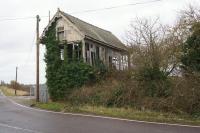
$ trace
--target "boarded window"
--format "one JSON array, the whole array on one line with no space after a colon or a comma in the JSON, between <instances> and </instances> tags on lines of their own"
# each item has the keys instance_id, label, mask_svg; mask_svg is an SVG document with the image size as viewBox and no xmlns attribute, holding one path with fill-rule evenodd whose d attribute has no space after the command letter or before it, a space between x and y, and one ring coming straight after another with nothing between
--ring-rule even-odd
<instances>
[{"instance_id":1,"label":"boarded window","mask_svg":"<svg viewBox=\"0 0 200 133\"><path fill-rule=\"evenodd\" d=\"M64 27L58 27L57 30L57 37L59 41L61 41L65 40L65 34Z\"/></svg>"},{"instance_id":2,"label":"boarded window","mask_svg":"<svg viewBox=\"0 0 200 133\"><path fill-rule=\"evenodd\" d=\"M58 32L58 39L59 41L63 41L65 39L64 32L65 31L61 32Z\"/></svg>"}]
</instances>

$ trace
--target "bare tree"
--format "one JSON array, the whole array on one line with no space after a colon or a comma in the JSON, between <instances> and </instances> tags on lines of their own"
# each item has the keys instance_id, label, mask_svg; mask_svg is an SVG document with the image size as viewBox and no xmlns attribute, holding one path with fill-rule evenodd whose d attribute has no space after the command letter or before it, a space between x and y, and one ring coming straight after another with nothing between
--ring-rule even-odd
<instances>
[{"instance_id":1,"label":"bare tree","mask_svg":"<svg viewBox=\"0 0 200 133\"><path fill-rule=\"evenodd\" d=\"M130 48L132 63L136 67L149 66L149 67L158 69L168 74L172 73L174 69L175 69L177 65L176 54L175 54L178 50L178 41L177 37L172 35L173 31L170 27L166 25L162 25L159 21L159 18L158 18L154 20L142 19L136 19L136 21L132 22L130 26L130 30L128 31L127 32L127 41Z\"/></svg>"},{"instance_id":2,"label":"bare tree","mask_svg":"<svg viewBox=\"0 0 200 133\"><path fill-rule=\"evenodd\" d=\"M200 22L200 11L199 7L191 5L190 5L184 10L180 11L177 22L176 23L173 28L173 33L174 33L173 35L177 37L181 42L185 42L188 36L190 35L191 31L190 31L193 24L197 22Z\"/></svg>"}]
</instances>

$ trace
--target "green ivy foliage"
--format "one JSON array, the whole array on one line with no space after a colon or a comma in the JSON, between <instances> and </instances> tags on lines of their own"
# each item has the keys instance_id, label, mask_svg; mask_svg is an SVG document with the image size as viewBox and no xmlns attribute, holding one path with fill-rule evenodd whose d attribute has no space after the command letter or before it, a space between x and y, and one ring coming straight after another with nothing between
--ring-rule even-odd
<instances>
[{"instance_id":1,"label":"green ivy foliage","mask_svg":"<svg viewBox=\"0 0 200 133\"><path fill-rule=\"evenodd\" d=\"M61 94L63 98L64 93L63 93L64 91L62 87L61 86L61 81L58 79L60 78L59 71L61 67L61 63L62 63L60 59L60 49L58 45L59 42L56 39L56 28L55 30L56 23L53 23L51 27L50 26L48 32L46 32L46 36L42 38L42 43L45 44L46 48L45 58L46 66L46 72L47 84L51 98L54 99L58 99L58 98Z\"/></svg>"},{"instance_id":2,"label":"green ivy foliage","mask_svg":"<svg viewBox=\"0 0 200 133\"><path fill-rule=\"evenodd\" d=\"M93 68L87 64L86 64L81 61L74 60L69 62L67 59L67 51L64 47L65 59L63 62L60 58L60 54L59 41L57 41L56 36L56 22L52 24L52 25L48 30L42 40L42 43L45 44L46 48L45 60L46 64L46 71L47 85L49 90L50 96L52 100L64 100L74 88L76 88L80 87L87 82L91 81L95 76L94 72L95 73Z\"/></svg>"},{"instance_id":3,"label":"green ivy foliage","mask_svg":"<svg viewBox=\"0 0 200 133\"><path fill-rule=\"evenodd\" d=\"M181 59L183 66L182 66L186 71L199 72L200 72L200 21L199 23L195 23L192 28L191 31L192 29L192 34L183 45L183 54Z\"/></svg>"}]
</instances>

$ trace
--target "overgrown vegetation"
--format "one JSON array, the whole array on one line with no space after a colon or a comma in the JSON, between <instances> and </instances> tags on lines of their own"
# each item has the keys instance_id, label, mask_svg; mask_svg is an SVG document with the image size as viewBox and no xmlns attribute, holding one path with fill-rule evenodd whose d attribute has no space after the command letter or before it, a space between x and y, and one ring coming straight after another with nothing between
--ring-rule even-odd
<instances>
[{"instance_id":1,"label":"overgrown vegetation","mask_svg":"<svg viewBox=\"0 0 200 133\"><path fill-rule=\"evenodd\" d=\"M149 110L161 112L173 113L181 115L189 115L196 118L200 118L200 45L200 16L200 11L190 7L190 9L183 12L176 25L172 26L161 25L157 19L152 21L145 19L141 20L139 19L134 23L131 24L131 28L127 33L127 39L129 50L131 57L132 70L122 71L112 71L108 72L104 65L100 62L96 64L94 68L80 61L73 60L69 62L66 57L64 62L60 60L60 49L55 36L55 22L51 27L43 40L47 49L45 59L47 66L46 74L47 79L47 83L52 100L65 100L73 106L78 105L82 106L86 105L123 108L133 108L139 110Z\"/></svg>"},{"instance_id":2,"label":"overgrown vegetation","mask_svg":"<svg viewBox=\"0 0 200 133\"><path fill-rule=\"evenodd\" d=\"M170 95L161 97L159 96L150 96L146 94L146 90L141 86L140 81L134 80L130 78L127 78L129 74L128 72L126 73L116 73L112 75L112 79L111 77L92 86L85 86L73 92L67 100L69 102L73 105L77 106L78 105L86 105L88 104L94 106L115 107L122 108L120 107L129 108L134 108L141 111L148 110L163 112L173 113L181 115L187 114L192 115L196 117L200 117L197 113L199 112L199 94L198 89L187 89L193 87L199 88L198 81L195 85L193 79L188 80L184 78L172 78L174 77L168 79L171 85L171 91ZM191 86L190 81L192 84Z\"/></svg>"},{"instance_id":3,"label":"overgrown vegetation","mask_svg":"<svg viewBox=\"0 0 200 133\"><path fill-rule=\"evenodd\" d=\"M183 44L183 54L181 60L183 69L189 72L200 72L200 22L197 22L193 24L191 29L192 35L188 37L187 41Z\"/></svg>"},{"instance_id":4,"label":"overgrown vegetation","mask_svg":"<svg viewBox=\"0 0 200 133\"><path fill-rule=\"evenodd\" d=\"M191 35L188 37L186 42L184 43L183 44L182 48L183 53L181 59L182 64L181 66L183 70L184 81L185 81L184 85L185 85L183 88L187 87L190 88L189 93L187 89L183 91L188 93L188 95L184 97L190 100L186 101L186 99L182 98L185 102L186 103L189 105L188 108L189 113L200 116L200 22L194 22L191 29Z\"/></svg>"},{"instance_id":5,"label":"overgrown vegetation","mask_svg":"<svg viewBox=\"0 0 200 133\"><path fill-rule=\"evenodd\" d=\"M55 25L56 27L56 23L55 21L49 29L42 41L45 45L47 50L46 51L45 60L47 68L46 69L47 87L48 85L50 95L52 100L64 100L74 89L78 88L87 83L91 81L94 81L101 78L100 77L105 73L105 70L100 61L99 66L94 68L89 65L85 63L80 59L77 59L74 51L72 59L70 59L66 56L68 55L66 48L67 50L67 41L64 45L64 62L60 57L61 53L60 52L60 47L59 42L56 38L56 30Z\"/></svg>"}]
</instances>

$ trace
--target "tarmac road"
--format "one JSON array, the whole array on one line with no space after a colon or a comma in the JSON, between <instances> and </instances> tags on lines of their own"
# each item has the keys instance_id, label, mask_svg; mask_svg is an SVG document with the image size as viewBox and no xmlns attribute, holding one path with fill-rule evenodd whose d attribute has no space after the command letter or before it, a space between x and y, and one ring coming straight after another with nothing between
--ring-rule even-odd
<instances>
[{"instance_id":1,"label":"tarmac road","mask_svg":"<svg viewBox=\"0 0 200 133\"><path fill-rule=\"evenodd\" d=\"M150 123L139 122L133 121L127 121L112 119L96 117L84 116L79 115L63 114L54 113L36 110L22 107L14 103L0 93L0 133L200 133L200 127L192 127L186 126L170 125Z\"/></svg>"}]
</instances>

